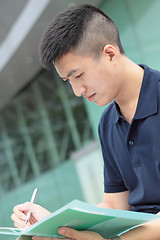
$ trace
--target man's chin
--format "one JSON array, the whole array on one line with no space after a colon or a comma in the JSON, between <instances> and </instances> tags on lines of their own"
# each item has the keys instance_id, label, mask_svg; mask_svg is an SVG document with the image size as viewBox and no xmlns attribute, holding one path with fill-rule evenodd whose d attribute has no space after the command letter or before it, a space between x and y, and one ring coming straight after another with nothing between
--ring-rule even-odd
<instances>
[{"instance_id":1,"label":"man's chin","mask_svg":"<svg viewBox=\"0 0 160 240\"><path fill-rule=\"evenodd\" d=\"M97 106L102 107L103 107L109 104L100 103L96 102L94 102Z\"/></svg>"}]
</instances>

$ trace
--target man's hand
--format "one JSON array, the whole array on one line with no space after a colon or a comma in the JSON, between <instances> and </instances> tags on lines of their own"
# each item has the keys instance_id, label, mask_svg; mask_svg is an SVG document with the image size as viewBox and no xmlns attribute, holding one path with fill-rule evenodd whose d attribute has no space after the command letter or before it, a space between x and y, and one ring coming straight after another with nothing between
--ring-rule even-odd
<instances>
[{"instance_id":1,"label":"man's hand","mask_svg":"<svg viewBox=\"0 0 160 240\"><path fill-rule=\"evenodd\" d=\"M67 239L76 240L106 240L98 234L94 232L88 231L79 231L69 228L65 227L61 227L60 229L59 227L58 233L61 235L65 236L67 238L63 238L63 240L69 240ZM35 237L35 236L31 238L34 240L61 240L58 238L51 238Z\"/></svg>"},{"instance_id":2,"label":"man's hand","mask_svg":"<svg viewBox=\"0 0 160 240\"><path fill-rule=\"evenodd\" d=\"M31 214L30 218L27 224L27 228L28 227L45 217L49 215L50 213L49 211L39 205L28 202L26 202L26 203L18 205L13 208L13 215L12 213L11 218L14 222L14 226L20 228L24 228L25 226L26 214L28 210L29 212L30 210Z\"/></svg>"}]
</instances>

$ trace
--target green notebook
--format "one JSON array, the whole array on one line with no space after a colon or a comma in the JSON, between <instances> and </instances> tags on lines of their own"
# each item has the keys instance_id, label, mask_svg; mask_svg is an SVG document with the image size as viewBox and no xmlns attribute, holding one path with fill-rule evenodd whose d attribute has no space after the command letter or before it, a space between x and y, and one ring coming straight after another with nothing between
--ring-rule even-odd
<instances>
[{"instance_id":1,"label":"green notebook","mask_svg":"<svg viewBox=\"0 0 160 240\"><path fill-rule=\"evenodd\" d=\"M58 237L61 238L62 236L58 234L58 227L65 226L73 228L77 230L85 230L94 231L98 233L105 238L109 238L112 237L139 225L146 222L159 218L160 216L151 214L143 213L139 213L130 211L110 209L105 209L96 207L78 200L75 200L56 211L40 221L36 223L27 229L8 228L2 227L0 229L0 234L4 234L22 236L20 235L31 236Z\"/></svg>"}]
</instances>

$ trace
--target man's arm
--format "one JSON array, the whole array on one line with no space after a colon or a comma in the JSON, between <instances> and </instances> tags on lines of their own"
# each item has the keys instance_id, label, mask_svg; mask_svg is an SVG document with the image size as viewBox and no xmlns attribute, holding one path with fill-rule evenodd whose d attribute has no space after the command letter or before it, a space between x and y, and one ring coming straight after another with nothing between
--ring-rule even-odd
<instances>
[{"instance_id":1,"label":"man's arm","mask_svg":"<svg viewBox=\"0 0 160 240\"><path fill-rule=\"evenodd\" d=\"M123 191L125 192L111 193L104 193L104 197L103 202L100 203L96 206L98 207L114 209L129 210L130 210L131 207L128 203L129 191Z\"/></svg>"}]
</instances>

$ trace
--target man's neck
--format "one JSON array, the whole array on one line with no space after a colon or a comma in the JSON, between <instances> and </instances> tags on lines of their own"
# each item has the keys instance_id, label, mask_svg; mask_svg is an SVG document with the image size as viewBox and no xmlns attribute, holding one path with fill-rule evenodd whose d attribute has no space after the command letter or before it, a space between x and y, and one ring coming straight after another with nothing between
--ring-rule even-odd
<instances>
[{"instance_id":1,"label":"man's neck","mask_svg":"<svg viewBox=\"0 0 160 240\"><path fill-rule=\"evenodd\" d=\"M127 120L130 124L135 114L137 107L140 91L142 83L144 72L143 68L142 68L134 63L126 57L125 59L124 57L123 74L122 72L123 78L123 84L121 94L120 94L118 99L115 99L120 108L121 113L126 120L126 122Z\"/></svg>"}]
</instances>

